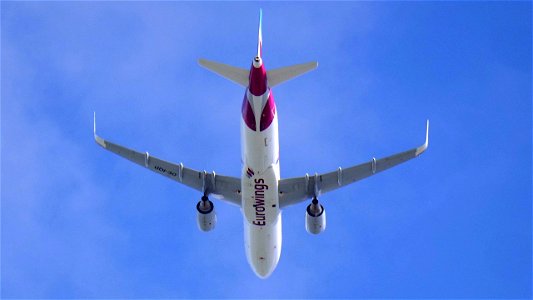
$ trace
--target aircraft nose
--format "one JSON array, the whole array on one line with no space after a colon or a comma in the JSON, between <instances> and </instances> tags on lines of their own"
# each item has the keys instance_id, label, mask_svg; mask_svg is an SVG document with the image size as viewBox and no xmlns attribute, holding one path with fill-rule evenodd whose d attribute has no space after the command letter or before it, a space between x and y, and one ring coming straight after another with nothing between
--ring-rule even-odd
<instances>
[{"instance_id":1,"label":"aircraft nose","mask_svg":"<svg viewBox=\"0 0 533 300\"><path fill-rule=\"evenodd\" d=\"M269 277L272 273L274 269L274 266L265 259L261 257L259 257L254 260L253 268L256 275L262 279L265 279Z\"/></svg>"}]
</instances>

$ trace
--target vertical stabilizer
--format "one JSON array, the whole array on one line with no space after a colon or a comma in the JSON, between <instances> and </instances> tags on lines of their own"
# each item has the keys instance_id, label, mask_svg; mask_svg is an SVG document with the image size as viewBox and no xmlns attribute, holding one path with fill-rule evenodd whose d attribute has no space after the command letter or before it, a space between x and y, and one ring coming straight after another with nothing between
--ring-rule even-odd
<instances>
[{"instance_id":1,"label":"vertical stabilizer","mask_svg":"<svg viewBox=\"0 0 533 300\"><path fill-rule=\"evenodd\" d=\"M258 46L257 53L257 57L262 57L262 9L260 9L259 20L258 40Z\"/></svg>"}]
</instances>

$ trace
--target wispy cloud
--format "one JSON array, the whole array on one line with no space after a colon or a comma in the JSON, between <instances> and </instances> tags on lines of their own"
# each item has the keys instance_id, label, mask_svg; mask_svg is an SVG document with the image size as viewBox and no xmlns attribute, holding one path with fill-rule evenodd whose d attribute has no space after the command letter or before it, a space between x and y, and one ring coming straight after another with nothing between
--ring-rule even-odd
<instances>
[{"instance_id":1,"label":"wispy cloud","mask_svg":"<svg viewBox=\"0 0 533 300\"><path fill-rule=\"evenodd\" d=\"M531 155L531 119L531 33L522 24L531 24L530 3L301 3L243 3L7 2L2 5L2 296L35 298L130 297L296 297L464 297L530 297L530 243ZM256 278L247 264L243 248L242 217L237 208L215 201L220 223L209 235L197 231L194 206L199 194L101 150L92 142L92 112L97 111L99 132L109 139L172 161L182 161L191 167L236 176L240 173L240 105L245 90L197 66L196 59L203 57L247 68L255 51L258 7L263 7L265 63L269 69L318 59L320 68L274 89L280 121L281 171L284 177L331 170L411 147L422 141L425 118L431 118L430 151L417 161L321 198L328 211L328 228L322 236L310 236L304 231L304 203L284 211L284 246L279 267L267 281Z\"/></svg>"}]
</instances>

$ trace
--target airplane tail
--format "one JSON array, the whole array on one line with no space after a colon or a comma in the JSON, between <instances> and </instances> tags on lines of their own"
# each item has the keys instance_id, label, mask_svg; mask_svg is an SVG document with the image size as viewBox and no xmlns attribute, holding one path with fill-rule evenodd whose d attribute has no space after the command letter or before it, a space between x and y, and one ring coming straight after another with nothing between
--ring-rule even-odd
<instances>
[{"instance_id":1,"label":"airplane tail","mask_svg":"<svg viewBox=\"0 0 533 300\"><path fill-rule=\"evenodd\" d=\"M260 9L259 20L258 40L257 53L257 57L262 57L262 9Z\"/></svg>"},{"instance_id":2,"label":"airplane tail","mask_svg":"<svg viewBox=\"0 0 533 300\"><path fill-rule=\"evenodd\" d=\"M199 59L198 63L202 66L211 71L244 87L249 87L249 78L250 72L249 70L203 59ZM289 66L267 71L267 81L269 87L273 87L286 81L315 69L318 65L317 61ZM257 57L262 58L262 11L260 8L259 21L258 38L257 53Z\"/></svg>"},{"instance_id":3,"label":"airplane tail","mask_svg":"<svg viewBox=\"0 0 533 300\"><path fill-rule=\"evenodd\" d=\"M313 70L318 67L318 62L314 61L306 63L293 65L291 66L274 69L270 71L267 71L267 78L269 87L273 87L291 79Z\"/></svg>"},{"instance_id":4,"label":"airplane tail","mask_svg":"<svg viewBox=\"0 0 533 300\"><path fill-rule=\"evenodd\" d=\"M244 87L249 87L249 70L203 59L199 59L198 62L200 65L213 72ZM315 69L318 65L317 61L305 63L275 69L267 72L267 81L270 88Z\"/></svg>"},{"instance_id":5,"label":"airplane tail","mask_svg":"<svg viewBox=\"0 0 533 300\"><path fill-rule=\"evenodd\" d=\"M238 84L244 87L248 87L249 83L249 70L237 67L232 66L225 64L207 60L203 59L199 59L198 63L205 68L217 74Z\"/></svg>"}]
</instances>

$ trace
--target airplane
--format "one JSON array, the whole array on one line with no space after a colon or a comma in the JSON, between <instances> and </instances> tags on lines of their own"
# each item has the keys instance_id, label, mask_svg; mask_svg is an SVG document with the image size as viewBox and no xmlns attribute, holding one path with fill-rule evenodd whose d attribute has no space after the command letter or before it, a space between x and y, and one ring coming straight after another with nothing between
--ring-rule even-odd
<instances>
[{"instance_id":1,"label":"airplane","mask_svg":"<svg viewBox=\"0 0 533 300\"><path fill-rule=\"evenodd\" d=\"M94 139L98 145L137 164L194 189L202 193L201 200L196 204L198 228L206 232L214 229L217 219L213 202L208 197L212 195L222 200L240 207L244 221L244 240L246 256L249 264L257 276L263 279L269 277L276 267L280 258L282 243L282 210L292 205L311 199L305 214L305 228L311 234L319 234L326 229L326 212L318 197L327 192L332 191L373 175L416 157L428 149L429 120L427 120L425 142L422 146L379 159L374 158L367 162L346 168L339 168L330 172L285 179L280 179L278 121L277 111L272 91L272 87L317 68L318 62L312 62L300 64L267 71L262 58L262 11L260 11L257 53L253 60L249 70L203 59L198 60L200 65L211 71L244 87L245 91L242 107L241 130L242 160L243 164L241 177L224 176L217 173L197 170L152 156L147 152L139 152L105 140L96 134L96 112L94 116Z\"/></svg>"}]
</instances>

